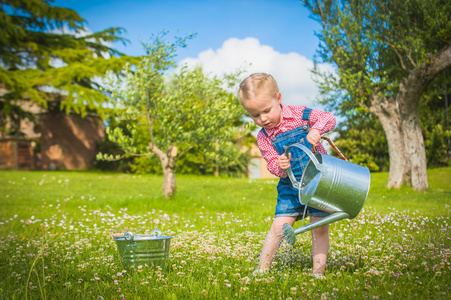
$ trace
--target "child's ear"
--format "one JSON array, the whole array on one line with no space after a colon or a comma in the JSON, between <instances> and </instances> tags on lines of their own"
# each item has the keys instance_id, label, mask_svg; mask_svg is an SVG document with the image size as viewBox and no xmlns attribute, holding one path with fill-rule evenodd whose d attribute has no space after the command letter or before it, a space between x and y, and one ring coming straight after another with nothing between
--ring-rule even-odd
<instances>
[{"instance_id":1,"label":"child's ear","mask_svg":"<svg viewBox=\"0 0 451 300\"><path fill-rule=\"evenodd\" d=\"M277 99L280 105L282 98L281 94L279 91L277 94Z\"/></svg>"}]
</instances>

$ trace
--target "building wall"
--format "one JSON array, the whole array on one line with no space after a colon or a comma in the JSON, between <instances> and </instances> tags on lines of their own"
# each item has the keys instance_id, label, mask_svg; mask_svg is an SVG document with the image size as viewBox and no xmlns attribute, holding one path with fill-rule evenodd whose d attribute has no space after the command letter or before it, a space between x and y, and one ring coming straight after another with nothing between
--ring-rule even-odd
<instances>
[{"instance_id":1,"label":"building wall","mask_svg":"<svg viewBox=\"0 0 451 300\"><path fill-rule=\"evenodd\" d=\"M258 157L253 157L250 162L248 168L248 177L254 179L272 179L277 178L277 177L268 171L266 167L267 165L266 161L260 156Z\"/></svg>"},{"instance_id":2,"label":"building wall","mask_svg":"<svg viewBox=\"0 0 451 300\"><path fill-rule=\"evenodd\" d=\"M92 167L98 150L97 143L103 140L105 136L103 122L99 117L89 114L86 118L82 118L78 115L72 114L67 115L63 113L44 113L40 115L41 143L41 163L42 169L57 169L80 170L87 169Z\"/></svg>"},{"instance_id":3,"label":"building wall","mask_svg":"<svg viewBox=\"0 0 451 300\"><path fill-rule=\"evenodd\" d=\"M0 169L21 170L32 170L34 167L34 159L32 147L31 145L32 141L24 138L0 138Z\"/></svg>"},{"instance_id":4,"label":"building wall","mask_svg":"<svg viewBox=\"0 0 451 300\"><path fill-rule=\"evenodd\" d=\"M267 170L267 164L266 160L261 157L259 158L261 162L260 165L261 178L267 179L271 179L278 178L278 177L274 175Z\"/></svg>"}]
</instances>

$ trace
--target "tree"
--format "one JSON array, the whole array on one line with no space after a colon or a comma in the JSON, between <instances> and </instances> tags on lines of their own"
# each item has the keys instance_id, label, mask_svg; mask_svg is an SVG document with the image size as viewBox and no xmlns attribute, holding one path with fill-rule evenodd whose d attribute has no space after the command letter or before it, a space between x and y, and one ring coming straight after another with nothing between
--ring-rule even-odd
<instances>
[{"instance_id":1,"label":"tree","mask_svg":"<svg viewBox=\"0 0 451 300\"><path fill-rule=\"evenodd\" d=\"M398 187L405 183L412 186L417 190L427 189L427 170L425 149L418 112L419 103L423 93L431 81L442 71L451 66L451 25L449 15L451 5L450 1L440 0L423 1L419 0L370 0L366 1L350 0L303 0L304 4L312 13L312 17L322 25L322 30L319 35L320 41L317 60L333 63L337 68L338 77L330 74L321 73L318 69L313 71L324 79L320 86L322 102L341 111L342 116L352 115L355 110L363 110L371 113L378 117L386 134L390 158L389 187Z\"/></svg>"},{"instance_id":2,"label":"tree","mask_svg":"<svg viewBox=\"0 0 451 300\"><path fill-rule=\"evenodd\" d=\"M372 171L388 171L389 166L388 149L385 135L380 134L383 130L379 120L372 114L354 110L354 114L346 116L348 117L340 122L336 130L340 137L334 142L343 152L350 161L354 163L366 166ZM442 73L433 80L424 93L420 101L419 114L425 145L428 168L433 167L441 167L449 165L451 161L448 153L451 136L451 131L447 127L446 111L447 107L445 99L446 86L451 86L451 78L448 78ZM335 156L335 151L331 153Z\"/></svg>"},{"instance_id":3,"label":"tree","mask_svg":"<svg viewBox=\"0 0 451 300\"><path fill-rule=\"evenodd\" d=\"M120 28L110 28L96 33L87 33L84 20L74 10L50 6L51 0L24 0L20 1L4 0L0 4L0 80L7 92L1 97L0 108L3 114L3 121L8 116L18 119L32 117L23 111L18 101L32 101L47 108L50 101L56 100L60 105L60 109L68 112L73 111L84 116L88 110L96 111L103 117L107 110L105 103L109 103L109 98L100 83L99 79L111 73L119 74L126 62L132 62L133 58L126 56L108 45L114 42L128 42L120 36L124 30Z\"/></svg>"},{"instance_id":4,"label":"tree","mask_svg":"<svg viewBox=\"0 0 451 300\"><path fill-rule=\"evenodd\" d=\"M128 130L131 134L126 134L121 128L107 129L107 133L111 139L119 144L125 152L124 156L113 157L99 153L98 159L118 159L129 156L143 156L156 155L160 161L164 177L163 192L165 197L169 198L174 195L176 187L175 174L178 160L187 152L194 149L208 158L219 163L224 160L228 160L238 149L231 144L233 139L244 133L237 130L241 124L243 112L236 97L224 89L224 82L215 77L210 78L203 74L202 70L199 66L193 70L182 67L180 72L169 74L176 65L174 59L177 48L186 46L186 38L177 38L174 43L165 42L165 32L152 39L151 43L145 45L147 55L141 59L133 72L130 67L126 82L112 94L114 98L122 109L119 118L130 120ZM236 83L235 76L229 76L226 82L229 88ZM229 152L227 156L220 156L218 149L227 148Z\"/></svg>"}]
</instances>

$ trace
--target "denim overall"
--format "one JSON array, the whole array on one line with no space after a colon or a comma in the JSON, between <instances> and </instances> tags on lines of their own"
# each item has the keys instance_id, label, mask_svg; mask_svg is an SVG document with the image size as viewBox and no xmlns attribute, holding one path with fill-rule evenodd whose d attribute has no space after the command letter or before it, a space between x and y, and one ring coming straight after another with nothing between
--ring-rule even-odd
<instances>
[{"instance_id":1,"label":"denim overall","mask_svg":"<svg viewBox=\"0 0 451 300\"><path fill-rule=\"evenodd\" d=\"M278 193L275 217L288 216L297 216L297 220L302 218L304 210L304 205L301 205L299 198L299 190L293 187L288 176L284 178L280 178L277 188ZM306 124L301 126L279 134L271 139L272 144L280 156L284 153L284 146L289 146L296 143L304 144L309 150L312 146L306 139L306 137L309 132L309 126ZM291 168L295 177L298 182L300 181L304 170L309 160L308 154L307 156L300 148L293 147L290 149L291 157ZM308 207L307 209L309 212L310 216L321 217L329 215L329 213L314 208ZM307 108L303 110L302 120L309 120L312 109ZM264 129L260 130L268 137Z\"/></svg>"}]
</instances>

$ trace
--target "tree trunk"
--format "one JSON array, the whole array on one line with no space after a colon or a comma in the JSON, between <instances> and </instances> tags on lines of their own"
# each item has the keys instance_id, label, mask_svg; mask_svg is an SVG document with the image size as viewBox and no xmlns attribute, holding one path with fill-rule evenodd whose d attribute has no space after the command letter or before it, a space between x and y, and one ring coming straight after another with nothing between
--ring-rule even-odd
<instances>
[{"instance_id":1,"label":"tree trunk","mask_svg":"<svg viewBox=\"0 0 451 300\"><path fill-rule=\"evenodd\" d=\"M217 177L219 177L219 165L217 164L215 164L214 176Z\"/></svg>"},{"instance_id":2,"label":"tree trunk","mask_svg":"<svg viewBox=\"0 0 451 300\"><path fill-rule=\"evenodd\" d=\"M163 188L163 193L166 199L168 199L174 196L175 195L176 187L176 178L174 170L168 167L165 168L162 162L164 179L162 190Z\"/></svg>"},{"instance_id":3,"label":"tree trunk","mask_svg":"<svg viewBox=\"0 0 451 300\"><path fill-rule=\"evenodd\" d=\"M176 166L174 158L177 156L177 148L173 146L169 147L168 151L166 153L162 151L157 147L154 144L150 143L149 148L160 160L162 167L164 180L163 178L163 188L162 186L163 194L167 200L175 195L176 187L176 177L175 172Z\"/></svg>"},{"instance_id":4,"label":"tree trunk","mask_svg":"<svg viewBox=\"0 0 451 300\"><path fill-rule=\"evenodd\" d=\"M398 188L404 183L408 185L410 184L410 174L406 156L404 150L404 144L403 133L401 129L401 121L393 98L380 98L374 95L371 100L371 104L370 111L378 117L385 132L389 150L389 159L390 163L389 170L389 177L387 187L391 188L392 187Z\"/></svg>"},{"instance_id":5,"label":"tree trunk","mask_svg":"<svg viewBox=\"0 0 451 300\"><path fill-rule=\"evenodd\" d=\"M407 158L411 176L411 181L412 185L415 190L424 190L428 188L426 155L423 136L418 113L419 101L427 84L427 83L414 79L410 76L401 83L397 97L398 108L401 118L401 128L403 133L404 143L404 149Z\"/></svg>"}]
</instances>

